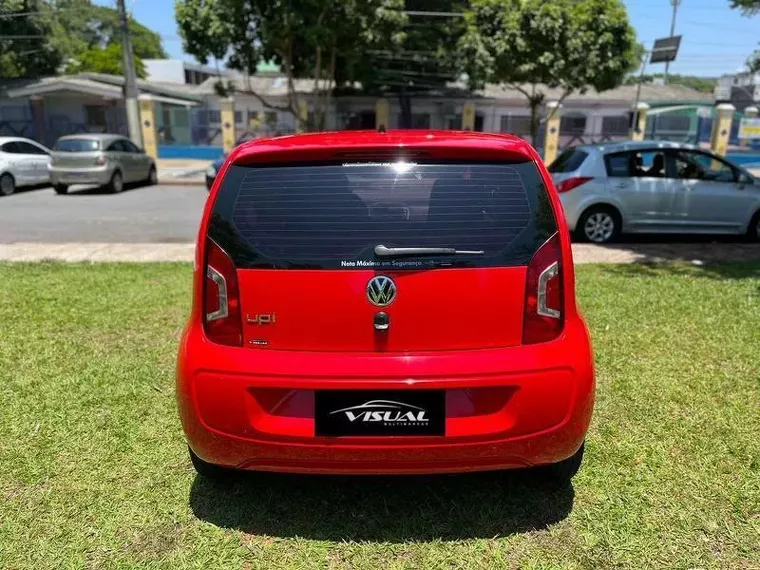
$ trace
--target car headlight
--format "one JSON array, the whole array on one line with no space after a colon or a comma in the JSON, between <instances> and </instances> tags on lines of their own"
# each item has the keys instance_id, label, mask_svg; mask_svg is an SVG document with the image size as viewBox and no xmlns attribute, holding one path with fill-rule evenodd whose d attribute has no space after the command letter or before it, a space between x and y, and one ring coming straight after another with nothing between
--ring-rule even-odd
<instances>
[{"instance_id":1,"label":"car headlight","mask_svg":"<svg viewBox=\"0 0 760 570\"><path fill-rule=\"evenodd\" d=\"M217 172L216 168L212 165L207 168L206 172L206 176L213 178L216 176Z\"/></svg>"}]
</instances>

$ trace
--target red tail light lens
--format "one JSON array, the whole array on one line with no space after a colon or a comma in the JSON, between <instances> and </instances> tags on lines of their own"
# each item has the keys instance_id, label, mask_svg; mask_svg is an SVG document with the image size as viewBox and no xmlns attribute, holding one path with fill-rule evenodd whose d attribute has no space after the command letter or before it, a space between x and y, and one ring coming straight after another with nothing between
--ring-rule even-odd
<instances>
[{"instance_id":1,"label":"red tail light lens","mask_svg":"<svg viewBox=\"0 0 760 570\"><path fill-rule=\"evenodd\" d=\"M570 191L593 179L592 177L574 177L563 180L556 186L558 193L562 193Z\"/></svg>"},{"instance_id":2,"label":"red tail light lens","mask_svg":"<svg viewBox=\"0 0 760 570\"><path fill-rule=\"evenodd\" d=\"M231 258L210 238L207 242L207 260L205 268L203 316L205 333L209 339L216 343L233 346L242 346L242 321L240 311L239 291L236 270Z\"/></svg>"},{"instance_id":3,"label":"red tail light lens","mask_svg":"<svg viewBox=\"0 0 760 570\"><path fill-rule=\"evenodd\" d=\"M100 156L96 158L95 163L97 166L101 166L106 164L107 162L107 158L103 156Z\"/></svg>"},{"instance_id":4,"label":"red tail light lens","mask_svg":"<svg viewBox=\"0 0 760 570\"><path fill-rule=\"evenodd\" d=\"M534 255L528 267L526 282L526 292L523 328L523 344L531 344L550 341L558 337L562 330L564 322L564 296L562 276L563 272L560 240L558 234L554 234Z\"/></svg>"}]
</instances>

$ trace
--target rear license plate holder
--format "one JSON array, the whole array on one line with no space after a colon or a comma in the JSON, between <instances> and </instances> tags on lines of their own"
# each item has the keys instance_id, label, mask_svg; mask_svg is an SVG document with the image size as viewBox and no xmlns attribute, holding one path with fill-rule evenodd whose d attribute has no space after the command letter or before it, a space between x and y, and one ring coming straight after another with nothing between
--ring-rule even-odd
<instances>
[{"instance_id":1,"label":"rear license plate holder","mask_svg":"<svg viewBox=\"0 0 760 570\"><path fill-rule=\"evenodd\" d=\"M445 392L441 390L316 390L315 395L315 435L327 437L376 436L445 436Z\"/></svg>"}]
</instances>

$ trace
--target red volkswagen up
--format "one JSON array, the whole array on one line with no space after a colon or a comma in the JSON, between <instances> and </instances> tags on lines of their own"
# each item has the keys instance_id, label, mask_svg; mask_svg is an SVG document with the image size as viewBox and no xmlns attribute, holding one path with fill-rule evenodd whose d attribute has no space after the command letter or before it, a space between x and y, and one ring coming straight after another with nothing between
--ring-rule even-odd
<instances>
[{"instance_id":1,"label":"red volkswagen up","mask_svg":"<svg viewBox=\"0 0 760 570\"><path fill-rule=\"evenodd\" d=\"M516 137L466 132L394 131L313 134L254 141L236 149L221 168L206 205L197 243L193 307L178 356L177 398L193 464L201 475L215 476L233 469L313 473L442 473L538 466L566 481L579 469L594 399L593 359L587 328L576 306L570 240L552 179L532 147Z\"/></svg>"}]
</instances>

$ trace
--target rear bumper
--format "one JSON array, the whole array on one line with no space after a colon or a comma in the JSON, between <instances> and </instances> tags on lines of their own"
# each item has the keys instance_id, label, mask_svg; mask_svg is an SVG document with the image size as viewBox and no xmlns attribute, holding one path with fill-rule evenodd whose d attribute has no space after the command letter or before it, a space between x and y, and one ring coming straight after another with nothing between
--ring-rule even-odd
<instances>
[{"instance_id":1,"label":"rear bumper","mask_svg":"<svg viewBox=\"0 0 760 570\"><path fill-rule=\"evenodd\" d=\"M105 185L109 183L114 171L114 167L108 164L102 167L84 168L75 168L49 167L50 178L52 185L61 184L67 185L82 184Z\"/></svg>"},{"instance_id":2,"label":"rear bumper","mask_svg":"<svg viewBox=\"0 0 760 570\"><path fill-rule=\"evenodd\" d=\"M189 326L180 348L177 376L177 397L184 430L192 450L204 461L240 469L316 473L442 473L514 468L558 462L572 455L581 446L590 421L594 399L593 359L585 325L580 319L568 324L562 337L556 341L533 346L439 354L403 355L300 353L224 347L207 342L198 327ZM314 436L313 399L314 389L442 389L446 391L446 435L442 437L366 437L332 438Z\"/></svg>"}]
</instances>

